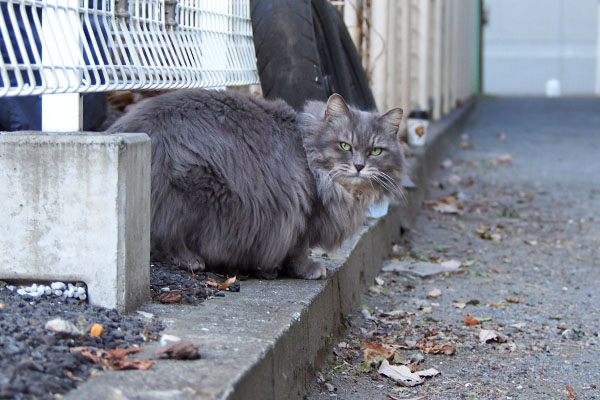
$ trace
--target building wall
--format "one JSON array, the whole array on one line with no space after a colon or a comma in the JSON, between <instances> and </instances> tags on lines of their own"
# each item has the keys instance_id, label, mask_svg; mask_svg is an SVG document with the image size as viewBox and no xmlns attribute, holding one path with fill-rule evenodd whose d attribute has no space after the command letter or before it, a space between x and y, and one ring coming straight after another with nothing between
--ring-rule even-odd
<instances>
[{"instance_id":1,"label":"building wall","mask_svg":"<svg viewBox=\"0 0 600 400\"><path fill-rule=\"evenodd\" d=\"M485 0L485 7L488 17L488 23L484 29L484 92L490 94L509 94L530 95L544 94L546 82L550 79L557 79L561 82L562 94L593 94L596 82L596 47L598 23L598 0Z\"/></svg>"}]
</instances>

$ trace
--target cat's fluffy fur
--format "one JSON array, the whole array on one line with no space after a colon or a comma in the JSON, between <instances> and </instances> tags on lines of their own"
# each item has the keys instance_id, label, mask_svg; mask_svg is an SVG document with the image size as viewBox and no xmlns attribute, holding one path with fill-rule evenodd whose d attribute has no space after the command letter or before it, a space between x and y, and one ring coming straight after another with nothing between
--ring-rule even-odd
<instances>
[{"instance_id":1,"label":"cat's fluffy fur","mask_svg":"<svg viewBox=\"0 0 600 400\"><path fill-rule=\"evenodd\" d=\"M197 269L205 266L220 272L236 270L274 279L282 266L293 276L311 279L325 278L325 267L309 259L309 247L335 248L356 231L369 207L387 192L399 191L404 160L397 132L403 110L395 109L382 116L349 108L339 95L333 95L328 102L309 102L299 114L282 101L272 101L232 92L188 90L168 93L143 101L114 123L108 132L145 132L150 136L152 145L152 212L151 233L153 254L169 254L176 263ZM382 148L381 155L372 155L373 148ZM341 148L342 142L352 146L350 151Z\"/></svg>"}]
</instances>

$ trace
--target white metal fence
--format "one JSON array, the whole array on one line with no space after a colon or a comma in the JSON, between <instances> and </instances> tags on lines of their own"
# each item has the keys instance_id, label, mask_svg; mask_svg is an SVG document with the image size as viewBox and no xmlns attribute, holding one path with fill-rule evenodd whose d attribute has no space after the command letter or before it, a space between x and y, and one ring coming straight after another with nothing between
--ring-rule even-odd
<instances>
[{"instance_id":1,"label":"white metal fence","mask_svg":"<svg viewBox=\"0 0 600 400\"><path fill-rule=\"evenodd\" d=\"M250 17L249 0L0 0L0 27L2 56L0 60L0 97L61 93L79 93L100 91L230 86L259 83L254 50Z\"/></svg>"}]
</instances>

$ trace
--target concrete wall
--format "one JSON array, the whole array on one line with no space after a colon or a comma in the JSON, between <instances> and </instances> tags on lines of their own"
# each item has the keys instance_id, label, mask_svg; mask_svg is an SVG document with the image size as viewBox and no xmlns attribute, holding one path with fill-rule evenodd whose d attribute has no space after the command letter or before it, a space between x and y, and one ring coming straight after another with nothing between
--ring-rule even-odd
<instances>
[{"instance_id":1,"label":"concrete wall","mask_svg":"<svg viewBox=\"0 0 600 400\"><path fill-rule=\"evenodd\" d=\"M94 304L125 311L134 309L149 298L150 186L150 141L146 134L129 134L115 135L79 133L61 134L34 132L13 132L0 134L0 253L0 279L43 281L81 281L87 284L89 301Z\"/></svg>"},{"instance_id":2,"label":"concrete wall","mask_svg":"<svg viewBox=\"0 0 600 400\"><path fill-rule=\"evenodd\" d=\"M552 78L560 80L563 94L593 94L596 82L596 46L598 23L598 0L484 0L489 22L484 29L484 92L491 94L544 94L546 82Z\"/></svg>"}]
</instances>

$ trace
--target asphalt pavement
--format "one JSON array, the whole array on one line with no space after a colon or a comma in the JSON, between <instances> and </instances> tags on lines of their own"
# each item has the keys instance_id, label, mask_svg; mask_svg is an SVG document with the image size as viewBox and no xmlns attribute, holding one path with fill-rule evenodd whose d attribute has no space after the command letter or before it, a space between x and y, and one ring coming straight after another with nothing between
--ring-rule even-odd
<instances>
[{"instance_id":1,"label":"asphalt pavement","mask_svg":"<svg viewBox=\"0 0 600 400\"><path fill-rule=\"evenodd\" d=\"M361 298L362 306L347 317L350 325L347 335L337 339L328 362L315 377L309 399L600 399L600 174L600 98L501 98L481 97L463 131L446 149L446 160L427 183L429 192L413 227L397 242L392 262L401 272L383 271ZM413 372L433 368L440 373L413 387L403 386L378 371L384 357L393 366L408 365ZM434 264L446 263L446 268L423 276L411 272L419 263Z\"/></svg>"}]
</instances>

